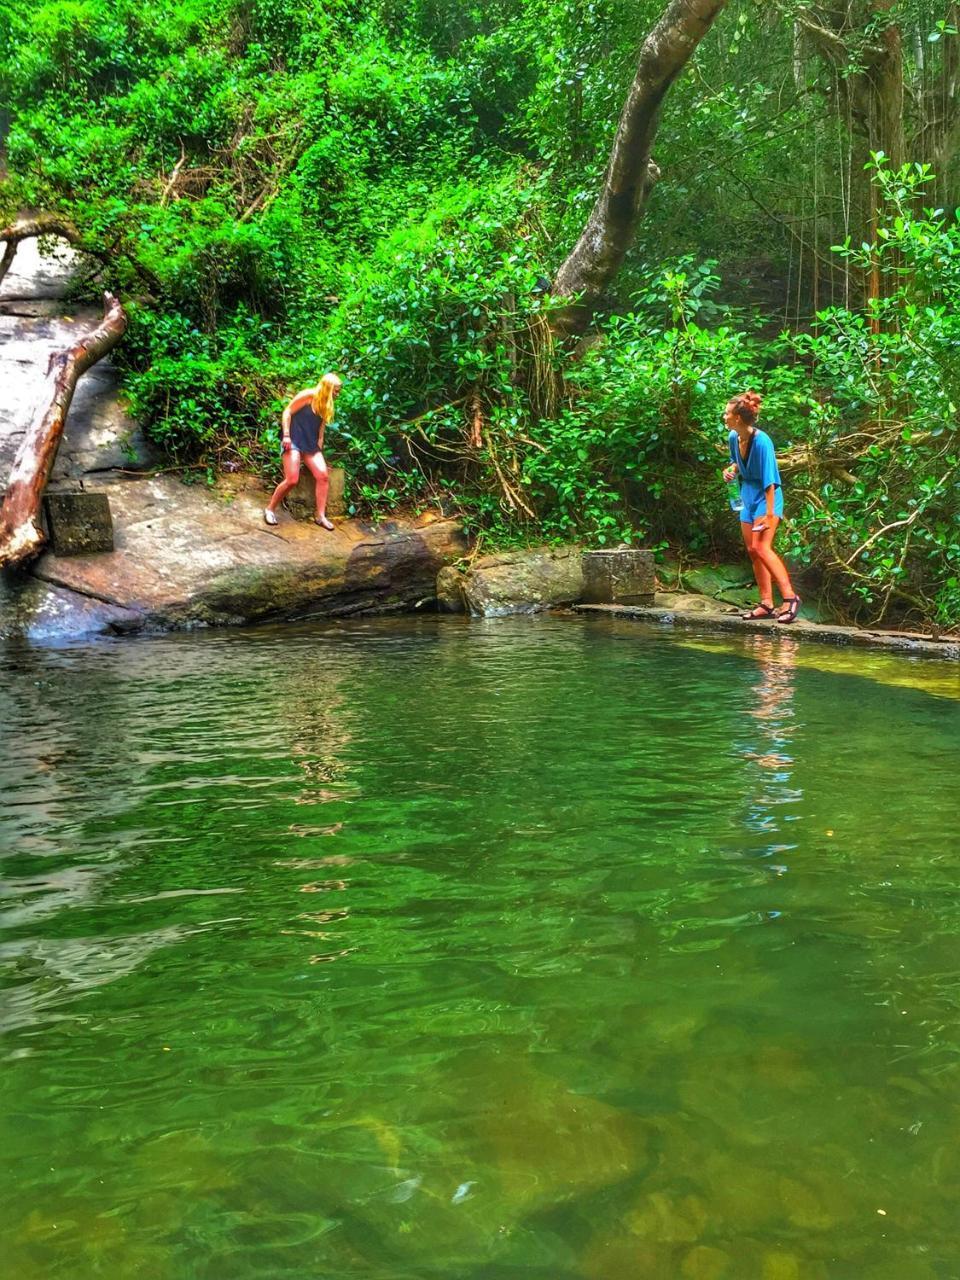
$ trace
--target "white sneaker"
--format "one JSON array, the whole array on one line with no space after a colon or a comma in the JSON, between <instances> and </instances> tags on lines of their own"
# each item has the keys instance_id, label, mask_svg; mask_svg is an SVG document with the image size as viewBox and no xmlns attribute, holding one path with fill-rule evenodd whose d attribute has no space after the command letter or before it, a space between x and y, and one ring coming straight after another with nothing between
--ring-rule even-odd
<instances>
[{"instance_id":1,"label":"white sneaker","mask_svg":"<svg viewBox=\"0 0 960 1280\"><path fill-rule=\"evenodd\" d=\"M265 508L263 514L265 523L269 526L274 526L278 525L278 520L274 512L269 508Z\"/></svg>"}]
</instances>

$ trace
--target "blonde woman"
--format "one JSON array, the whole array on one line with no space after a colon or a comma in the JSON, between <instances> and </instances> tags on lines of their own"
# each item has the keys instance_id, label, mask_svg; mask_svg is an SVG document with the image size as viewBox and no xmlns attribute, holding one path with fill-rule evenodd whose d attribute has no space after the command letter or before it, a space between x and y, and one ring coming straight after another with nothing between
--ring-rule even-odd
<instances>
[{"instance_id":1,"label":"blonde woman","mask_svg":"<svg viewBox=\"0 0 960 1280\"><path fill-rule=\"evenodd\" d=\"M325 429L334 418L334 403L342 387L341 379L335 373L326 373L316 387L303 390L294 396L284 410L282 417L282 458L284 478L276 488L263 514L265 522L271 526L277 525L276 508L299 481L301 459L315 479L315 522L327 531L335 529L325 512L329 481L328 470L322 452Z\"/></svg>"}]
</instances>

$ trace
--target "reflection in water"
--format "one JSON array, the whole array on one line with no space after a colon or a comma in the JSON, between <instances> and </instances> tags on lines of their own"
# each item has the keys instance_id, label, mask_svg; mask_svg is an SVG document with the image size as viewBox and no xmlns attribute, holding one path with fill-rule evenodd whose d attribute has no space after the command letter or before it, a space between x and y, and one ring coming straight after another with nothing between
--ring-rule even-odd
<instances>
[{"instance_id":1,"label":"reflection in water","mask_svg":"<svg viewBox=\"0 0 960 1280\"><path fill-rule=\"evenodd\" d=\"M752 766L752 796L748 802L747 824L750 829L775 838L764 848L764 856L783 855L797 845L783 840L783 825L799 816L783 811L784 806L799 806L803 798L803 790L791 785L793 768L792 741L798 728L794 706L796 641L751 636L747 644L748 653L758 661L758 676L753 689L752 705L746 708L745 715L754 723L754 736L738 745L739 754ZM770 868L779 874L785 873L787 868L782 861Z\"/></svg>"},{"instance_id":2,"label":"reflection in water","mask_svg":"<svg viewBox=\"0 0 960 1280\"><path fill-rule=\"evenodd\" d=\"M293 803L300 805L328 804L344 799L344 782L350 771L344 755L352 740L346 699L336 688L333 674L328 672L320 688L310 688L295 695L292 710L295 718L290 726L292 737L290 751L307 784L293 798ZM342 823L327 828L327 834L337 830Z\"/></svg>"},{"instance_id":3,"label":"reflection in water","mask_svg":"<svg viewBox=\"0 0 960 1280\"><path fill-rule=\"evenodd\" d=\"M330 805L356 798L360 791L348 782L351 770L348 754L354 736L351 726L351 712L348 699L338 686L338 672L328 665L319 684L312 684L288 701L291 723L291 755L306 783L291 799L299 806ZM275 860L273 866L301 870L347 867L355 860L346 854L326 854L315 857L301 857ZM328 824L289 823L289 834L308 841L338 836L344 831L345 823L341 820ZM346 935L342 930L334 931L305 928L299 924L280 930L285 935L327 941L343 939ZM326 879L299 884L299 893L347 892L350 883L342 879ZM349 906L339 910L319 913L297 912L295 920L327 923L335 919L345 923L349 918ZM327 952L309 954L306 961L311 965L333 962L351 955L356 948L346 946Z\"/></svg>"}]
</instances>

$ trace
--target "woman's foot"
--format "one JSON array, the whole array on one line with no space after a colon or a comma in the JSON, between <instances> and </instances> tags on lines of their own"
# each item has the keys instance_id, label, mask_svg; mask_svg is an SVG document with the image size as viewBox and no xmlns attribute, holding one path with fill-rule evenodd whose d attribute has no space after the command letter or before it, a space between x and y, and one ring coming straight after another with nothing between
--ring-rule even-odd
<instances>
[{"instance_id":1,"label":"woman's foot","mask_svg":"<svg viewBox=\"0 0 960 1280\"><path fill-rule=\"evenodd\" d=\"M274 511L269 507L264 509L263 516L265 523L269 526L275 526L279 523L277 517Z\"/></svg>"},{"instance_id":2,"label":"woman's foot","mask_svg":"<svg viewBox=\"0 0 960 1280\"><path fill-rule=\"evenodd\" d=\"M777 622L787 624L793 623L796 620L801 603L800 596L793 596L791 597L784 597L783 606L777 615Z\"/></svg>"},{"instance_id":3,"label":"woman's foot","mask_svg":"<svg viewBox=\"0 0 960 1280\"><path fill-rule=\"evenodd\" d=\"M749 612L742 614L741 618L745 620L758 620L772 618L775 616L775 612L772 600L769 605L762 602Z\"/></svg>"},{"instance_id":4,"label":"woman's foot","mask_svg":"<svg viewBox=\"0 0 960 1280\"><path fill-rule=\"evenodd\" d=\"M317 515L315 518L315 523L327 531L333 531L335 527L331 521L324 515Z\"/></svg>"}]
</instances>

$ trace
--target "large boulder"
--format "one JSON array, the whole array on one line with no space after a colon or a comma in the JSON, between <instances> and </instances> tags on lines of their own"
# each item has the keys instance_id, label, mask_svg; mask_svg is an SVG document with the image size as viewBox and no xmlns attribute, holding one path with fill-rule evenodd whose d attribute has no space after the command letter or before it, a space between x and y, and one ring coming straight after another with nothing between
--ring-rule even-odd
<instances>
[{"instance_id":1,"label":"large boulder","mask_svg":"<svg viewBox=\"0 0 960 1280\"><path fill-rule=\"evenodd\" d=\"M235 491L187 485L170 475L110 484L108 489L115 528L115 551L106 554L64 557L47 552L32 567L33 577L55 592L53 597L21 591L17 613L23 630L31 634L55 612L65 632L69 626L65 603L70 593L86 600L80 631L164 629L412 609L434 601L438 568L463 555L467 544L458 523L429 513L414 520L389 521L377 526L358 521L341 521L332 534L282 515L278 526L269 529L262 520L263 493L238 480ZM91 610L91 601L108 608Z\"/></svg>"},{"instance_id":2,"label":"large boulder","mask_svg":"<svg viewBox=\"0 0 960 1280\"><path fill-rule=\"evenodd\" d=\"M579 600L584 590L580 548L576 547L530 549L484 557L476 561L462 577L461 588L467 611L472 615L485 617L534 612Z\"/></svg>"}]
</instances>

